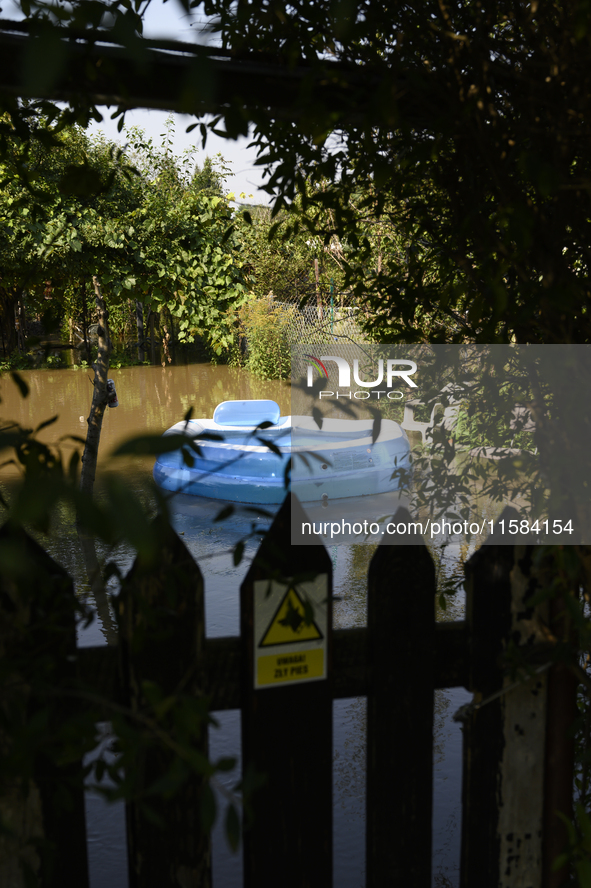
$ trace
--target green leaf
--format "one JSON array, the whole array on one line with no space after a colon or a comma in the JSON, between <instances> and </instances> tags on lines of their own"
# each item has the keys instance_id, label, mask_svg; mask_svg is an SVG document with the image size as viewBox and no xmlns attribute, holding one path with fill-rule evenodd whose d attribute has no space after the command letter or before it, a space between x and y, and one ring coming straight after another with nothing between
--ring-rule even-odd
<instances>
[{"instance_id":1,"label":"green leaf","mask_svg":"<svg viewBox=\"0 0 591 888\"><path fill-rule=\"evenodd\" d=\"M11 378L18 388L22 397L27 398L30 390L28 385L24 379L20 375L17 371L11 371Z\"/></svg>"},{"instance_id":2,"label":"green leaf","mask_svg":"<svg viewBox=\"0 0 591 888\"><path fill-rule=\"evenodd\" d=\"M224 435L208 432L203 432L193 438L193 441L224 441Z\"/></svg>"},{"instance_id":3,"label":"green leaf","mask_svg":"<svg viewBox=\"0 0 591 888\"><path fill-rule=\"evenodd\" d=\"M562 853L555 858L552 864L552 872L556 872L560 870L569 863L569 853Z\"/></svg>"},{"instance_id":4,"label":"green leaf","mask_svg":"<svg viewBox=\"0 0 591 888\"><path fill-rule=\"evenodd\" d=\"M235 567L241 562L243 556L245 545L244 541L240 540L236 545L233 551L233 563Z\"/></svg>"},{"instance_id":5,"label":"green leaf","mask_svg":"<svg viewBox=\"0 0 591 888\"><path fill-rule=\"evenodd\" d=\"M230 504L223 508L214 518L214 522L219 522L224 520L234 514L235 508L234 506Z\"/></svg>"},{"instance_id":6,"label":"green leaf","mask_svg":"<svg viewBox=\"0 0 591 888\"><path fill-rule=\"evenodd\" d=\"M235 791L242 793L243 801L249 801L254 792L266 784L268 780L268 775L257 771L251 762L247 767L241 781L235 786Z\"/></svg>"},{"instance_id":7,"label":"green leaf","mask_svg":"<svg viewBox=\"0 0 591 888\"><path fill-rule=\"evenodd\" d=\"M268 448L272 452L280 457L283 455L279 447L271 441L263 438L257 437L256 440L260 443Z\"/></svg>"},{"instance_id":8,"label":"green leaf","mask_svg":"<svg viewBox=\"0 0 591 888\"><path fill-rule=\"evenodd\" d=\"M587 852L591 853L591 816L580 803L577 803L576 808L576 815L582 835L583 842L583 846Z\"/></svg>"},{"instance_id":9,"label":"green leaf","mask_svg":"<svg viewBox=\"0 0 591 888\"><path fill-rule=\"evenodd\" d=\"M579 883L578 888L591 888L591 860L580 860L576 862L575 867L577 872L578 882Z\"/></svg>"},{"instance_id":10,"label":"green leaf","mask_svg":"<svg viewBox=\"0 0 591 888\"><path fill-rule=\"evenodd\" d=\"M37 426L34 433L36 435L43 429L55 423L59 419L57 414L49 419L44 421Z\"/></svg>"},{"instance_id":11,"label":"green leaf","mask_svg":"<svg viewBox=\"0 0 591 888\"><path fill-rule=\"evenodd\" d=\"M233 757L222 757L215 763L215 767L216 771L228 772L234 769L236 765L237 760Z\"/></svg>"},{"instance_id":12,"label":"green leaf","mask_svg":"<svg viewBox=\"0 0 591 888\"><path fill-rule=\"evenodd\" d=\"M130 542L136 549L140 557L151 558L156 544L154 528L149 518L145 504L139 496L134 492L119 478L115 476L109 476L105 482L106 491L108 495L105 507L111 532Z\"/></svg>"},{"instance_id":13,"label":"green leaf","mask_svg":"<svg viewBox=\"0 0 591 888\"><path fill-rule=\"evenodd\" d=\"M172 452L181 448L185 445L194 443L192 437L182 433L175 433L168 435L145 435L132 438L122 444L111 453L112 457L118 456L135 455L145 455L156 456L160 454Z\"/></svg>"},{"instance_id":14,"label":"green leaf","mask_svg":"<svg viewBox=\"0 0 591 888\"><path fill-rule=\"evenodd\" d=\"M120 567L113 560L107 563L103 572L103 580L106 584L110 578L115 577L121 581L123 578L123 574Z\"/></svg>"},{"instance_id":15,"label":"green leaf","mask_svg":"<svg viewBox=\"0 0 591 888\"><path fill-rule=\"evenodd\" d=\"M372 443L375 443L379 436L381 430L382 418L380 414L377 414L374 418L372 429Z\"/></svg>"}]
</instances>

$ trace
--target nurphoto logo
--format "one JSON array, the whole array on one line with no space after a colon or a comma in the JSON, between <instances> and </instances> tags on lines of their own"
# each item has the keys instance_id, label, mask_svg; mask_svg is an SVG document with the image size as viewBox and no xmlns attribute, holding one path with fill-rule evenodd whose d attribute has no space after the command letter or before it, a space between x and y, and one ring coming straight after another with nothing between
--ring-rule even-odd
<instances>
[{"instance_id":1,"label":"nurphoto logo","mask_svg":"<svg viewBox=\"0 0 591 888\"><path fill-rule=\"evenodd\" d=\"M351 391L343 393L330 391L320 391L319 398L336 397L353 397L359 400L365 400L372 394L376 395L378 400L383 393L391 400L400 400L404 399L404 393L393 389L395 378L402 381L412 388L417 388L417 383L410 378L417 370L417 363L411 360L395 359L386 359L386 389L375 388L384 383L384 359L378 359L378 374L376 379L372 381L365 381L360 378L359 369L359 359L354 359L353 364L353 378L355 383L362 388L356 391ZM329 374L324 362L332 361L338 366L338 389L351 387L351 366L349 361L342 357L331 355L325 355L318 358L310 354L304 354L308 360L307 375L307 388L313 387L314 369L318 372L319 377L328 380ZM376 389L370 392L366 389Z\"/></svg>"}]
</instances>

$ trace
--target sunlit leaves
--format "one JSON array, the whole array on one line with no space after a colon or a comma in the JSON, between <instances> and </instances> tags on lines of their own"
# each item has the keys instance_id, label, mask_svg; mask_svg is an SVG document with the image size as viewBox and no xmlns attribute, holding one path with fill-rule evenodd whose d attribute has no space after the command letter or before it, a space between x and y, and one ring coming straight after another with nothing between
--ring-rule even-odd
<instances>
[{"instance_id":1,"label":"sunlit leaves","mask_svg":"<svg viewBox=\"0 0 591 888\"><path fill-rule=\"evenodd\" d=\"M5 186L0 198L0 245L4 258L2 283L16 294L26 288L28 307L46 312L48 281L52 299L75 309L81 282L99 274L109 305L127 300L132 292L139 301L149 301L152 310L176 317L180 341L192 342L197 334L210 338L214 348L225 349L233 337L224 320L227 309L242 302L245 292L231 210L222 192L226 169L223 159L211 161L196 172L194 158L176 159L168 135L157 148L138 131L130 131L127 151L98 137L90 138L79 129L65 128L53 135L51 145L20 143L14 130L4 146L9 156L0 170ZM10 174L13 165L34 159L35 188L23 185L22 178ZM40 131L49 125L41 121Z\"/></svg>"}]
</instances>

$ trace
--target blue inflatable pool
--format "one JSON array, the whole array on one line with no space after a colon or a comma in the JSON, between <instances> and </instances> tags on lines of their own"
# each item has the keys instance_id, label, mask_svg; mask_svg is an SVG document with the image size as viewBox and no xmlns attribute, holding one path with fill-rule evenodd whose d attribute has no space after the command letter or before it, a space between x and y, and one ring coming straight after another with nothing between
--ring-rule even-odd
<instances>
[{"instance_id":1,"label":"blue inflatable pool","mask_svg":"<svg viewBox=\"0 0 591 888\"><path fill-rule=\"evenodd\" d=\"M285 481L288 464L292 459L291 487L303 503L377 494L399 489L410 472L410 446L406 434L399 424L390 420L383 420L379 437L372 443L372 420L352 420L324 419L321 430L310 416L280 416L279 406L273 400L226 401L217 406L212 420L202 419L176 423L164 435L184 435L188 441L185 445L159 456L154 467L154 479L164 490L243 503L274 504L282 502L287 490ZM199 454L186 445L192 441L199 446ZM262 423L271 423L261 430Z\"/></svg>"}]
</instances>

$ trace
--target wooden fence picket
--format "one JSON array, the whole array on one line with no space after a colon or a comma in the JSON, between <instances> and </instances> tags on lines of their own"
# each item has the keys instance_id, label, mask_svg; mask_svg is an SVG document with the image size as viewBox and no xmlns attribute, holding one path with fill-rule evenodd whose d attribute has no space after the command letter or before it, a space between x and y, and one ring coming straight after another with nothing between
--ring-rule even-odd
<instances>
[{"instance_id":1,"label":"wooden fence picket","mask_svg":"<svg viewBox=\"0 0 591 888\"><path fill-rule=\"evenodd\" d=\"M291 498L290 494L280 509L251 566L241 588L242 706L242 740L244 773L253 768L267 780L253 797L253 825L244 834L245 888L326 888L332 884L332 742L333 725L331 681L332 583L332 563L322 543L303 547L290 546ZM310 643L296 641L294 646L303 651L320 644L325 653L326 678L283 686L283 678L274 683L274 672L269 675L270 686L254 688L258 673L254 659L263 656L265 639L283 622L274 639L282 645L289 618L287 610L291 599L293 628L313 639ZM305 598L305 577L301 584L293 581L303 574L322 578L324 603L314 609L314 623L308 626L294 614L298 602L289 598L292 589ZM292 645L285 642L286 657L276 656L277 670L294 670L314 665L309 653L293 654ZM264 610L267 588L271 591L273 605L261 632L257 632L257 608ZM321 614L324 622L318 633L311 628L319 623ZM271 645L269 651L282 650Z\"/></svg>"},{"instance_id":2,"label":"wooden fence picket","mask_svg":"<svg viewBox=\"0 0 591 888\"><path fill-rule=\"evenodd\" d=\"M543 875L541 888L562 888L569 876L570 863L566 862L556 871L552 865L557 856L561 855L570 842L569 832L562 817L573 820L573 780L575 768L575 735L574 726L579 714L577 700L578 679L569 667L566 656L564 662L556 661L548 671L547 709L545 741L544 810ZM572 623L563 592L549 602L547 617L549 629L557 639L574 641L576 630ZM547 574L543 577L548 585L553 580ZM578 590L571 590L578 597Z\"/></svg>"},{"instance_id":3,"label":"wooden fence picket","mask_svg":"<svg viewBox=\"0 0 591 888\"><path fill-rule=\"evenodd\" d=\"M377 550L370 565L368 581L368 628L369 676L367 721L366 886L370 888L387 885L411 885L415 888L431 888L432 760L433 736L433 650L435 615L435 570L429 551L423 543L405 546L388 545L385 541ZM412 520L406 509L399 509L393 521L407 523Z\"/></svg>"},{"instance_id":4,"label":"wooden fence picket","mask_svg":"<svg viewBox=\"0 0 591 888\"><path fill-rule=\"evenodd\" d=\"M464 715L462 860L460 885L465 888L478 884L517 888L542 884L542 869L545 733L547 717L547 672L542 661L550 656L544 650L543 607L531 608L526 604L539 585L532 568L532 545L492 546L490 538L466 564L467 618L471 641L470 674L469 685L474 694L474 704ZM508 507L501 516L506 524L518 514ZM507 655L516 663L513 676L508 671ZM519 667L519 660L530 663L527 671Z\"/></svg>"},{"instance_id":5,"label":"wooden fence picket","mask_svg":"<svg viewBox=\"0 0 591 888\"><path fill-rule=\"evenodd\" d=\"M144 682L155 682L166 697L178 691L193 692L197 698L203 693L205 624L203 581L201 572L183 543L163 518L158 517L155 521L158 546L149 565L137 559L123 583L117 605L120 635L120 668L128 705L135 714L145 712L147 700L142 686ZM143 815L140 805L133 802L127 804L127 821L130 888L161 888L166 885L181 885L185 888L208 888L211 884L210 837L201 827L200 808L205 779L193 774L170 799L150 797L148 801L165 826L154 823ZM162 748L147 752L143 764L143 784L146 788L169 767L170 754ZM205 723L196 746L203 756L207 756L207 728Z\"/></svg>"},{"instance_id":6,"label":"wooden fence picket","mask_svg":"<svg viewBox=\"0 0 591 888\"><path fill-rule=\"evenodd\" d=\"M88 878L83 770L81 760L60 764L56 738L64 723L76 711L76 654L75 599L72 581L63 569L24 531L5 524L0 530L0 545L6 562L13 565L13 571L0 576L0 649L5 664L11 664L15 672L3 675L6 682L2 699L3 717L10 719L18 734L25 734L29 723L46 713L43 740L35 757L32 778L27 787L20 782L9 787L5 781L0 802L0 814L5 825L14 835L4 832L0 852L0 885L23 886L30 884L21 870L21 861L27 862L44 888L87 888ZM2 741L3 754L9 753L5 736Z\"/></svg>"},{"instance_id":7,"label":"wooden fence picket","mask_svg":"<svg viewBox=\"0 0 591 888\"><path fill-rule=\"evenodd\" d=\"M470 713L464 722L463 759L461 888L471 888L475 885L498 885L500 847L498 833L498 769L503 753L502 711L500 699L496 699L481 709ZM479 549L466 565L466 614L471 638L470 689L477 693L477 699L483 700L502 688L504 671L500 659L510 626L510 608L511 596L510 575L514 561L513 547L488 545Z\"/></svg>"}]
</instances>

